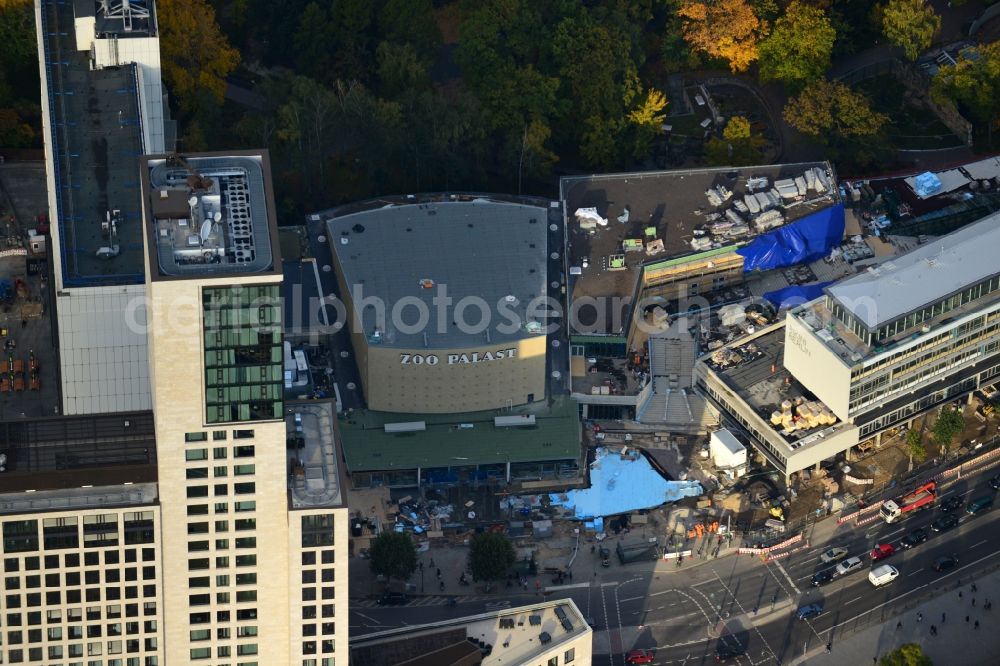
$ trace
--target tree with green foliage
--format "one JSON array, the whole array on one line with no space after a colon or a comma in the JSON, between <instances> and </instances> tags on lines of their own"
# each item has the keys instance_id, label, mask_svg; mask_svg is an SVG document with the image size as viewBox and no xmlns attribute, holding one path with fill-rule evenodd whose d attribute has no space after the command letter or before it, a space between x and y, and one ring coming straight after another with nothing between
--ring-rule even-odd
<instances>
[{"instance_id":1,"label":"tree with green foliage","mask_svg":"<svg viewBox=\"0 0 1000 666\"><path fill-rule=\"evenodd\" d=\"M912 461L921 463L927 458L927 451L922 439L922 435L920 431L915 429L909 429L906 435L906 443L907 451Z\"/></svg>"},{"instance_id":2,"label":"tree with green foliage","mask_svg":"<svg viewBox=\"0 0 1000 666\"><path fill-rule=\"evenodd\" d=\"M760 75L763 81L777 80L786 84L792 92L798 92L808 83L822 76L830 65L830 59L836 35L829 18L822 9L794 0L787 7L783 16L777 20L770 35L760 42L759 49Z\"/></svg>"},{"instance_id":3,"label":"tree with green foliage","mask_svg":"<svg viewBox=\"0 0 1000 666\"><path fill-rule=\"evenodd\" d=\"M633 139L632 157L639 159L646 157L649 153L651 143L662 131L662 127L666 117L665 110L668 102L666 96L657 89L649 89L645 95L640 96L636 105L628 114L627 118L632 127Z\"/></svg>"},{"instance_id":4,"label":"tree with green foliage","mask_svg":"<svg viewBox=\"0 0 1000 666\"><path fill-rule=\"evenodd\" d=\"M502 534L490 532L486 532L474 536L471 543L468 561L474 580L486 582L488 590L492 583L505 577L516 559L516 553L510 540Z\"/></svg>"},{"instance_id":5,"label":"tree with green foliage","mask_svg":"<svg viewBox=\"0 0 1000 666\"><path fill-rule=\"evenodd\" d=\"M741 116L733 116L728 120L721 137L711 137L705 147L705 159L711 166L742 166L759 163L764 140L760 135L753 134L749 120Z\"/></svg>"},{"instance_id":6,"label":"tree with green foliage","mask_svg":"<svg viewBox=\"0 0 1000 666\"><path fill-rule=\"evenodd\" d=\"M823 142L831 157L841 158L859 166L867 166L886 152L884 130L890 119L887 114L873 110L867 97L838 81L820 79L810 83L795 97L786 104L783 114L785 120L794 128Z\"/></svg>"},{"instance_id":7,"label":"tree with green foliage","mask_svg":"<svg viewBox=\"0 0 1000 666\"><path fill-rule=\"evenodd\" d=\"M429 62L425 61L411 44L383 41L376 47L376 56L379 91L382 96L392 99L397 97L409 90L423 90L430 86L430 79L428 74Z\"/></svg>"},{"instance_id":8,"label":"tree with green foliage","mask_svg":"<svg viewBox=\"0 0 1000 666\"><path fill-rule=\"evenodd\" d=\"M404 532L383 531L371 543L369 554L371 571L376 574L391 579L406 580L413 574L417 567L417 557L416 548L409 534Z\"/></svg>"},{"instance_id":9,"label":"tree with green foliage","mask_svg":"<svg viewBox=\"0 0 1000 666\"><path fill-rule=\"evenodd\" d=\"M302 12L298 27L293 36L295 47L295 68L297 74L322 82L332 81L335 75L332 44L335 33L328 11L317 2L310 2Z\"/></svg>"},{"instance_id":10,"label":"tree with green foliage","mask_svg":"<svg viewBox=\"0 0 1000 666\"><path fill-rule=\"evenodd\" d=\"M168 89L183 110L187 112L196 112L199 106L207 104L222 105L227 77L235 68L240 60L240 53L229 44L216 22L213 8L204 0L159 0L156 5L163 73Z\"/></svg>"},{"instance_id":11,"label":"tree with green foliage","mask_svg":"<svg viewBox=\"0 0 1000 666\"><path fill-rule=\"evenodd\" d=\"M32 64L37 68L37 43L35 35L34 16L30 2L21 5L13 4L4 6L0 4L0 62L4 66Z\"/></svg>"},{"instance_id":12,"label":"tree with green foliage","mask_svg":"<svg viewBox=\"0 0 1000 666\"><path fill-rule=\"evenodd\" d=\"M933 662L926 654L923 650L922 646L916 643L905 644L883 656L879 661L879 666L933 666Z\"/></svg>"},{"instance_id":13,"label":"tree with green foliage","mask_svg":"<svg viewBox=\"0 0 1000 666\"><path fill-rule=\"evenodd\" d=\"M925 0L889 0L882 11L882 23L883 33L890 42L902 47L907 58L915 61L920 53L930 47L941 26L941 18Z\"/></svg>"},{"instance_id":14,"label":"tree with green foliage","mask_svg":"<svg viewBox=\"0 0 1000 666\"><path fill-rule=\"evenodd\" d=\"M931 95L939 101L948 100L957 104L967 116L987 129L988 140L992 143L992 129L1000 110L1000 41L963 49L954 65L945 65L940 67L932 82Z\"/></svg>"},{"instance_id":15,"label":"tree with green foliage","mask_svg":"<svg viewBox=\"0 0 1000 666\"><path fill-rule=\"evenodd\" d=\"M964 418L961 412L946 405L941 411L932 429L933 437L934 441L941 447L942 453L946 453L954 437L961 433L964 428L965 424Z\"/></svg>"}]
</instances>

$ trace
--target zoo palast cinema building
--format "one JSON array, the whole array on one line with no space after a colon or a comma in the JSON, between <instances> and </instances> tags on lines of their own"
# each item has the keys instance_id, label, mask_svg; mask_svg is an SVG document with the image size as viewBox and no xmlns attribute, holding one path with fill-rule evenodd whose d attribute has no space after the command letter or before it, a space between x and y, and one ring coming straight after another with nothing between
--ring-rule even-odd
<instances>
[{"instance_id":1,"label":"zoo palast cinema building","mask_svg":"<svg viewBox=\"0 0 1000 666\"><path fill-rule=\"evenodd\" d=\"M355 485L375 483L399 486L467 480L550 480L577 476L580 451L579 424L566 387L565 331L560 318L546 319L547 303L563 302L562 275L563 222L559 206L546 201L478 196L422 196L380 201L343 212L329 211L320 214L353 347L367 410L353 410L341 423L346 457Z\"/></svg>"}]
</instances>

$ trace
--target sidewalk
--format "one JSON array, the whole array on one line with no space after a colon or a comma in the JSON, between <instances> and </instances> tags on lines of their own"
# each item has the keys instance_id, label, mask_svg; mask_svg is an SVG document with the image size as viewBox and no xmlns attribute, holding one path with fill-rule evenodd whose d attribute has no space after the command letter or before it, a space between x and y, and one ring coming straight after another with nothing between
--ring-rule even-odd
<instances>
[{"instance_id":1,"label":"sidewalk","mask_svg":"<svg viewBox=\"0 0 1000 666\"><path fill-rule=\"evenodd\" d=\"M842 639L835 633L832 642L832 653L826 654L819 638L805 657L800 656L788 663L812 666L840 666L844 664L865 665L906 643L919 642L934 664L954 664L964 666L984 666L997 663L997 655L1000 651L1000 605L988 611L982 608L982 603L988 598L993 604L1000 600L1000 571L996 571L975 581L977 592L972 594L968 581L957 589L951 588L940 595L900 615L891 617L892 608L884 609L888 620ZM930 625L937 627L937 636L930 636ZM917 620L917 613L923 613L922 622ZM974 624L978 619L980 626L977 630ZM946 620L941 622L943 612ZM977 606L972 606L973 597Z\"/></svg>"}]
</instances>

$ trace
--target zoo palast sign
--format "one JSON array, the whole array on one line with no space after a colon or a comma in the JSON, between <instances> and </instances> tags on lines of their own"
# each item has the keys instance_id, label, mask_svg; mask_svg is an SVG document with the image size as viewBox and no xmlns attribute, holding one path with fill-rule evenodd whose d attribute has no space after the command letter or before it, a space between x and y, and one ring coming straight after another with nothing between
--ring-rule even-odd
<instances>
[{"instance_id":1,"label":"zoo palast sign","mask_svg":"<svg viewBox=\"0 0 1000 666\"><path fill-rule=\"evenodd\" d=\"M516 348L509 348L492 351L455 354L445 355L446 365L452 365L472 364L516 358ZM442 358L435 354L418 354L400 353L400 365L438 365Z\"/></svg>"}]
</instances>

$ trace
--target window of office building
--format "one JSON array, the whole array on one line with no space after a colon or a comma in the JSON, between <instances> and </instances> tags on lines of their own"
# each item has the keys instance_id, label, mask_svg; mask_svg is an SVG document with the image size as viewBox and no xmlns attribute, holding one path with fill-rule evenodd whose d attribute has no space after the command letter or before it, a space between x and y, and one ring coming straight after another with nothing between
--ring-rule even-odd
<instances>
[{"instance_id":1,"label":"window of office building","mask_svg":"<svg viewBox=\"0 0 1000 666\"><path fill-rule=\"evenodd\" d=\"M302 516L301 520L302 538L302 547L307 548L333 546L333 538L334 514L322 514L320 515Z\"/></svg>"},{"instance_id":2,"label":"window of office building","mask_svg":"<svg viewBox=\"0 0 1000 666\"><path fill-rule=\"evenodd\" d=\"M283 355L281 330L280 285L260 285L260 286L207 288L203 290L206 415L208 423L220 423L278 419L283 415Z\"/></svg>"},{"instance_id":3,"label":"window of office building","mask_svg":"<svg viewBox=\"0 0 1000 666\"><path fill-rule=\"evenodd\" d=\"M16 520L3 522L3 548L5 553L31 552L39 550L38 525L38 520Z\"/></svg>"},{"instance_id":4,"label":"window of office building","mask_svg":"<svg viewBox=\"0 0 1000 666\"><path fill-rule=\"evenodd\" d=\"M45 550L53 550L79 547L78 522L77 518L75 517L49 518L43 520L43 530Z\"/></svg>"}]
</instances>

